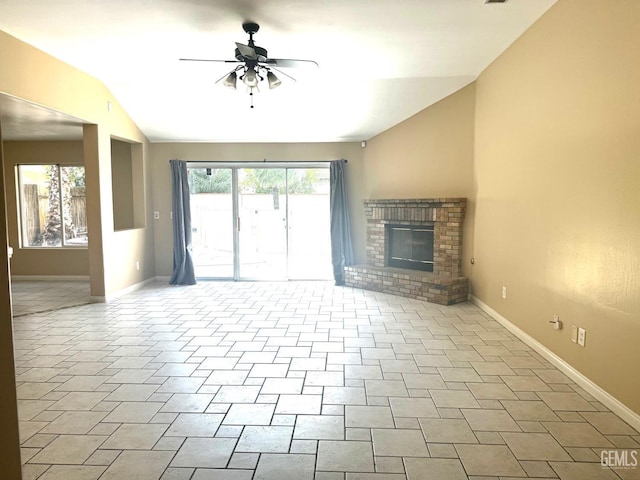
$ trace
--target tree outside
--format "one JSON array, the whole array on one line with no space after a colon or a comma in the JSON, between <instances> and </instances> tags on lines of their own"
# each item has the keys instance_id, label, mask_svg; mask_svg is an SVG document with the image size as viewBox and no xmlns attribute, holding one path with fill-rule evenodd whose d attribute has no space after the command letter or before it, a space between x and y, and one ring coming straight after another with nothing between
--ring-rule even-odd
<instances>
[{"instance_id":1,"label":"tree outside","mask_svg":"<svg viewBox=\"0 0 640 480\"><path fill-rule=\"evenodd\" d=\"M230 193L231 189L231 169L214 169L192 168L188 170L190 191L191 194L206 193ZM208 175L207 171L211 172Z\"/></svg>"},{"instance_id":2,"label":"tree outside","mask_svg":"<svg viewBox=\"0 0 640 480\"><path fill-rule=\"evenodd\" d=\"M26 246L35 246L58 247L66 243L86 244L86 206L84 193L85 185L84 167L59 167L55 165L26 165L20 166L23 197L22 206L25 217L25 236ZM84 238L77 239L79 232ZM74 222L74 218L83 220ZM29 192L35 192L32 196Z\"/></svg>"},{"instance_id":3,"label":"tree outside","mask_svg":"<svg viewBox=\"0 0 640 480\"><path fill-rule=\"evenodd\" d=\"M252 169L243 169L245 173L240 183L241 190L258 194L267 193L274 193L274 189L277 189L278 193L285 193L285 189L288 188L289 193L308 194L315 193L315 187L319 180L317 169L299 169L269 168L256 168Z\"/></svg>"}]
</instances>

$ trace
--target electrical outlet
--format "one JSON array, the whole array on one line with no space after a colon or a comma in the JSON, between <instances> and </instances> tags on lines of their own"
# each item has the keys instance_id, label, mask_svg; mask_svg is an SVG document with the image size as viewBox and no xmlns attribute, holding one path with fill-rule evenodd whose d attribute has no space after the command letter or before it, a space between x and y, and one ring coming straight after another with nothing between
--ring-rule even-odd
<instances>
[{"instance_id":1,"label":"electrical outlet","mask_svg":"<svg viewBox=\"0 0 640 480\"><path fill-rule=\"evenodd\" d=\"M573 343L577 343L578 335L578 327L574 325L572 325L571 336L571 340Z\"/></svg>"},{"instance_id":2,"label":"electrical outlet","mask_svg":"<svg viewBox=\"0 0 640 480\"><path fill-rule=\"evenodd\" d=\"M160 217L160 212L158 211L154 211L153 216L155 220L158 220Z\"/></svg>"},{"instance_id":3,"label":"electrical outlet","mask_svg":"<svg viewBox=\"0 0 640 480\"><path fill-rule=\"evenodd\" d=\"M507 288L506 286L502 286L502 298L505 299L507 298Z\"/></svg>"},{"instance_id":4,"label":"electrical outlet","mask_svg":"<svg viewBox=\"0 0 640 480\"><path fill-rule=\"evenodd\" d=\"M581 328L578 328L578 336L577 341L578 345L579 345L583 347L585 346L586 337L586 333L585 329Z\"/></svg>"}]
</instances>

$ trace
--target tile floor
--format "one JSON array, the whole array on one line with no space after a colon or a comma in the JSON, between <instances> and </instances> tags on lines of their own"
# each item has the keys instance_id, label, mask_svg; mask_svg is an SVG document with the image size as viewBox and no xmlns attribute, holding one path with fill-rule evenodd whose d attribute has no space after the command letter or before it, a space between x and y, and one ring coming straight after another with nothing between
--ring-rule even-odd
<instances>
[{"instance_id":1,"label":"tile floor","mask_svg":"<svg viewBox=\"0 0 640 480\"><path fill-rule=\"evenodd\" d=\"M88 281L70 281L60 282L38 281L25 281L21 280L12 282L12 305L14 317L34 313L38 313L76 306L90 303L90 290Z\"/></svg>"},{"instance_id":2,"label":"tile floor","mask_svg":"<svg viewBox=\"0 0 640 480\"><path fill-rule=\"evenodd\" d=\"M202 283L193 287L171 287L157 283L107 304L92 304L15 318L17 374L23 462L25 479L104 480L119 479L156 480L392 480L534 478L570 480L640 478L640 469L612 470L600 466L600 450L640 449L640 434L472 304L447 307L382 294L334 286L326 282L254 283Z\"/></svg>"}]
</instances>

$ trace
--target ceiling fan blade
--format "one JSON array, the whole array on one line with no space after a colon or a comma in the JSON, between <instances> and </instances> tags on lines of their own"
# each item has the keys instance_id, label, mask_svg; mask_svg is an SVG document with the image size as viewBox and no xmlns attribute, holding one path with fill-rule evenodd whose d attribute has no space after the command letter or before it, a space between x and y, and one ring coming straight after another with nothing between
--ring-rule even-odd
<instances>
[{"instance_id":1,"label":"ceiling fan blade","mask_svg":"<svg viewBox=\"0 0 640 480\"><path fill-rule=\"evenodd\" d=\"M237 60L229 60L209 59L202 59L184 58L180 58L179 61L186 61L203 62L207 62L228 63L233 63L237 64L242 63Z\"/></svg>"},{"instance_id":2,"label":"ceiling fan blade","mask_svg":"<svg viewBox=\"0 0 640 480\"><path fill-rule=\"evenodd\" d=\"M248 59L257 60L258 58L256 51L253 47L236 42L236 47L237 45L238 50L242 56Z\"/></svg>"},{"instance_id":3,"label":"ceiling fan blade","mask_svg":"<svg viewBox=\"0 0 640 480\"><path fill-rule=\"evenodd\" d=\"M319 67L318 63L312 60L286 59L277 59L269 58L264 62L266 66L272 66L282 68L306 68Z\"/></svg>"},{"instance_id":4,"label":"ceiling fan blade","mask_svg":"<svg viewBox=\"0 0 640 480\"><path fill-rule=\"evenodd\" d=\"M294 82L297 82L297 80L293 77L285 72L273 66L270 66L269 69L272 70L273 70L285 76Z\"/></svg>"}]
</instances>

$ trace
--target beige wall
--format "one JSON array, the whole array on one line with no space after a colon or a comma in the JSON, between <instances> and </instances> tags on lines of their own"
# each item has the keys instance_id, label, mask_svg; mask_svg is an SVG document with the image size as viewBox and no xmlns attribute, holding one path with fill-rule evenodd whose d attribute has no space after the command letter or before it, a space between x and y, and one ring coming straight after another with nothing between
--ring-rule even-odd
<instances>
[{"instance_id":1,"label":"beige wall","mask_svg":"<svg viewBox=\"0 0 640 480\"><path fill-rule=\"evenodd\" d=\"M113 259L113 263L109 266L107 280L111 287L112 293L156 276L153 223L152 199L152 169L150 158L149 146L146 142L141 144L131 144L131 152L133 173L134 228L132 229L115 232L111 238L111 243L108 258ZM136 261L139 265L139 271L136 266ZM138 182L138 178L144 180Z\"/></svg>"},{"instance_id":2,"label":"beige wall","mask_svg":"<svg viewBox=\"0 0 640 480\"><path fill-rule=\"evenodd\" d=\"M640 352L637 342L640 337L640 102L640 1L561 0L551 9L486 70L477 81L475 164L477 188L473 282L475 295L636 412L640 414L640 387L637 381ZM587 329L585 349L569 341L572 323ZM555 332L548 323L557 312L566 328ZM507 286L507 299L501 299L501 286Z\"/></svg>"},{"instance_id":3,"label":"beige wall","mask_svg":"<svg viewBox=\"0 0 640 480\"><path fill-rule=\"evenodd\" d=\"M100 126L86 125L85 130L85 160L93 155L99 157L101 161L94 161L87 168L87 192L99 190L99 196L91 198L94 203L88 206L89 212L99 212L90 215L89 228L103 232L96 240L102 241L102 256L98 255L99 250L95 251L95 258L90 258L104 274L96 279L91 278L92 282L104 280L104 296L108 297L127 287L134 285L155 276L154 249L151 203L151 169L149 165L148 142L131 143L131 156L134 164L141 165L143 182L133 194L144 199L141 207L145 222L137 228L115 231L114 227L111 158L111 138L105 128ZM110 159L105 163L104 158Z\"/></svg>"},{"instance_id":4,"label":"beige wall","mask_svg":"<svg viewBox=\"0 0 640 480\"><path fill-rule=\"evenodd\" d=\"M0 30L0 85L0 92L73 116L87 123L100 124L113 136L134 141L144 141L145 137L107 88L97 79L23 42ZM107 109L107 102L111 102L111 109Z\"/></svg>"},{"instance_id":5,"label":"beige wall","mask_svg":"<svg viewBox=\"0 0 640 480\"><path fill-rule=\"evenodd\" d=\"M469 275L470 259L473 253L474 197L473 172L475 87L473 83L368 141L364 156L364 197L373 199L394 198L417 198L464 197L468 199L463 236L463 274Z\"/></svg>"},{"instance_id":6,"label":"beige wall","mask_svg":"<svg viewBox=\"0 0 640 480\"><path fill-rule=\"evenodd\" d=\"M18 207L18 193L16 189L16 164L39 164L48 163L66 165L84 165L83 158L82 141L40 141L36 142L20 141L8 141L4 143L9 242L14 249L14 253L11 263L12 275L20 275L89 276L88 252L86 248L20 248L20 243L18 227L19 214Z\"/></svg>"},{"instance_id":7,"label":"beige wall","mask_svg":"<svg viewBox=\"0 0 640 480\"><path fill-rule=\"evenodd\" d=\"M362 150L359 143L336 143L270 144L249 143L245 144L169 143L157 143L151 145L151 162L153 173L152 183L153 187L153 210L160 212L160 220L154 220L156 253L155 260L157 276L170 276L172 269L172 224L169 216L171 209L171 177L169 160L176 159L188 161L261 161L283 162L290 161L326 161L344 158L348 160L346 172L347 180L350 191L350 212L353 224L353 243L360 262L365 259L364 246L364 220L362 210Z\"/></svg>"},{"instance_id":8,"label":"beige wall","mask_svg":"<svg viewBox=\"0 0 640 480\"><path fill-rule=\"evenodd\" d=\"M133 231L115 232L113 226L113 212L111 170L111 138L116 138L134 144L134 149L141 154L143 176L147 182L151 181L147 163L148 141L102 83L94 78L54 58L5 33L0 31L0 92L79 118L79 129L84 121L83 153L87 186L87 205L89 236L88 260L91 279L91 294L97 297L105 297L123 288L155 276L153 261L153 234L151 224L151 211L145 208L151 204L151 192L148 182L144 185L143 227ZM140 257L141 269L137 271L130 252L135 252L135 258Z\"/></svg>"}]
</instances>

